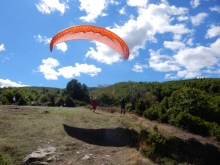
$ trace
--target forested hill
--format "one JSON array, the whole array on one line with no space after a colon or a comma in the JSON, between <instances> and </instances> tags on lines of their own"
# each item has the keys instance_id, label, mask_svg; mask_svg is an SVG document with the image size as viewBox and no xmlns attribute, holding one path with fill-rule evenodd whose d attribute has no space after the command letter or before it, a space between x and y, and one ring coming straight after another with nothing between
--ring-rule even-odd
<instances>
[{"instance_id":1,"label":"forested hill","mask_svg":"<svg viewBox=\"0 0 220 165\"><path fill-rule=\"evenodd\" d=\"M142 93L149 92L154 95L157 96L159 101L161 101L166 95L166 97L170 97L173 92L184 87L186 87L198 89L207 93L214 96L220 96L220 79L218 78L201 78L199 79L180 80L176 81L158 82L137 82L131 81L125 82L121 82L111 85L108 86L102 85L101 84L99 88L89 88L89 91L90 95L97 96L97 97L102 94L104 93L109 94L113 96L113 95L119 98L124 97L131 97L131 96L136 94L137 95Z\"/></svg>"}]
</instances>

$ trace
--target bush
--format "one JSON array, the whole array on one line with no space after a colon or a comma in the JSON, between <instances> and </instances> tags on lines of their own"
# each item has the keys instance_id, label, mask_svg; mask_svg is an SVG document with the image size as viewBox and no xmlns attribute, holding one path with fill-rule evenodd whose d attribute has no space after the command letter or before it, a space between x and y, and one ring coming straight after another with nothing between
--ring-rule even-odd
<instances>
[{"instance_id":1,"label":"bush","mask_svg":"<svg viewBox=\"0 0 220 165\"><path fill-rule=\"evenodd\" d=\"M136 105L136 111L141 117L143 113L146 109L146 106L144 100L140 99L140 101L139 99Z\"/></svg>"},{"instance_id":2,"label":"bush","mask_svg":"<svg viewBox=\"0 0 220 165\"><path fill-rule=\"evenodd\" d=\"M69 96L66 97L66 102L65 102L67 107L75 107L75 104L73 99Z\"/></svg>"},{"instance_id":3,"label":"bush","mask_svg":"<svg viewBox=\"0 0 220 165\"><path fill-rule=\"evenodd\" d=\"M18 105L27 105L27 101L22 97L21 97L18 102Z\"/></svg>"},{"instance_id":4,"label":"bush","mask_svg":"<svg viewBox=\"0 0 220 165\"><path fill-rule=\"evenodd\" d=\"M158 111L154 109L155 110L149 109L151 110L145 110L143 114L144 117L149 119L152 120L158 120L159 119L159 115Z\"/></svg>"},{"instance_id":5,"label":"bush","mask_svg":"<svg viewBox=\"0 0 220 165\"><path fill-rule=\"evenodd\" d=\"M220 139L220 126L216 123L210 123L206 122L207 127L209 127L209 133L211 136L215 136L219 141Z\"/></svg>"},{"instance_id":6,"label":"bush","mask_svg":"<svg viewBox=\"0 0 220 165\"><path fill-rule=\"evenodd\" d=\"M167 151L166 150L166 138L161 135L162 134L157 134L149 133L149 132L145 130L141 130L140 135L140 143L139 150L144 154L148 156L153 159L158 156L161 157L165 155Z\"/></svg>"},{"instance_id":7,"label":"bush","mask_svg":"<svg viewBox=\"0 0 220 165\"><path fill-rule=\"evenodd\" d=\"M146 118L150 119L151 120L158 120L160 115L160 110L161 108L159 103L157 103L153 105L148 109L143 112L143 116Z\"/></svg>"},{"instance_id":8,"label":"bush","mask_svg":"<svg viewBox=\"0 0 220 165\"><path fill-rule=\"evenodd\" d=\"M174 92L173 93L171 96L168 101L169 103L168 107L169 107L168 111L169 115L173 114L175 118L179 113L184 112L188 113L194 116L197 116L204 119L209 121L213 121L213 116L215 115L215 111L214 113L213 108L209 102L210 98L206 93L197 89L193 88L183 88L179 90Z\"/></svg>"},{"instance_id":9,"label":"bush","mask_svg":"<svg viewBox=\"0 0 220 165\"><path fill-rule=\"evenodd\" d=\"M187 130L191 132L205 136L209 135L209 128L207 123L209 122L205 122L205 120L200 118L200 117L190 115L190 114L183 112L182 112L174 119L173 120L173 124L175 124L177 126Z\"/></svg>"},{"instance_id":10,"label":"bush","mask_svg":"<svg viewBox=\"0 0 220 165\"><path fill-rule=\"evenodd\" d=\"M75 100L74 100L75 106L86 106L88 104L84 102L83 101Z\"/></svg>"},{"instance_id":11,"label":"bush","mask_svg":"<svg viewBox=\"0 0 220 165\"><path fill-rule=\"evenodd\" d=\"M132 106L132 104L131 103L127 103L126 105L126 109L129 110L131 110Z\"/></svg>"}]
</instances>

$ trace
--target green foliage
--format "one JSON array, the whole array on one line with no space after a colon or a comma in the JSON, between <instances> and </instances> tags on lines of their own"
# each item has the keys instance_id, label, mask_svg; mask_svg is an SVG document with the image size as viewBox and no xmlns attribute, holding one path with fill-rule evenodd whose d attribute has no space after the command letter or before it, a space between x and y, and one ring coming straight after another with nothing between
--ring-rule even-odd
<instances>
[{"instance_id":1,"label":"green foliage","mask_svg":"<svg viewBox=\"0 0 220 165\"><path fill-rule=\"evenodd\" d=\"M69 107L75 107L75 105L74 101L71 96L67 96L65 100L66 106Z\"/></svg>"},{"instance_id":2,"label":"green foliage","mask_svg":"<svg viewBox=\"0 0 220 165\"><path fill-rule=\"evenodd\" d=\"M89 94L87 88L88 87L84 84L82 84L75 79L73 79L67 83L66 87L66 91L69 96L73 99L75 100L79 100L89 103L90 101Z\"/></svg>"},{"instance_id":3,"label":"green foliage","mask_svg":"<svg viewBox=\"0 0 220 165\"><path fill-rule=\"evenodd\" d=\"M165 155L167 151L166 150L166 138L164 137L160 134L155 134L151 133L146 130L141 130L140 134L139 143L140 143L139 150L144 154L153 159L158 156L163 156Z\"/></svg>"},{"instance_id":4,"label":"green foliage","mask_svg":"<svg viewBox=\"0 0 220 165\"><path fill-rule=\"evenodd\" d=\"M166 150L166 146L165 148L166 142L166 138L164 137L160 134L151 134L153 133L149 134L148 139L147 137L147 142L151 144L151 148L148 150L147 155L152 158L152 157L156 157L156 155L160 155L161 156L165 155L167 151Z\"/></svg>"},{"instance_id":5,"label":"green foliage","mask_svg":"<svg viewBox=\"0 0 220 165\"><path fill-rule=\"evenodd\" d=\"M159 112L159 111L161 108L159 103L157 103L153 105L148 109L143 112L143 116L146 118L150 119L151 120L159 120L160 115Z\"/></svg>"},{"instance_id":6,"label":"green foliage","mask_svg":"<svg viewBox=\"0 0 220 165\"><path fill-rule=\"evenodd\" d=\"M76 106L86 106L87 104L87 103L82 101L76 100L74 100L75 107Z\"/></svg>"},{"instance_id":7,"label":"green foliage","mask_svg":"<svg viewBox=\"0 0 220 165\"><path fill-rule=\"evenodd\" d=\"M10 162L5 158L4 158L3 154L0 153L0 165L10 165Z\"/></svg>"},{"instance_id":8,"label":"green foliage","mask_svg":"<svg viewBox=\"0 0 220 165\"><path fill-rule=\"evenodd\" d=\"M137 106L136 111L141 117L143 113L146 109L146 102L145 104L144 100L140 99L137 101L136 107Z\"/></svg>"},{"instance_id":9,"label":"green foliage","mask_svg":"<svg viewBox=\"0 0 220 165\"><path fill-rule=\"evenodd\" d=\"M169 113L173 114L176 116L181 112L186 112L191 114L192 115L204 118L209 118L210 120L210 117L207 117L210 115L211 111L208 100L209 100L209 97L204 92L197 89L191 88L183 88L174 92L173 93L169 99Z\"/></svg>"},{"instance_id":10,"label":"green foliage","mask_svg":"<svg viewBox=\"0 0 220 165\"><path fill-rule=\"evenodd\" d=\"M132 104L131 103L127 103L126 105L126 109L129 110L131 110L132 106Z\"/></svg>"},{"instance_id":11,"label":"green foliage","mask_svg":"<svg viewBox=\"0 0 220 165\"><path fill-rule=\"evenodd\" d=\"M27 105L27 101L23 98L25 97L21 97L18 102L18 105Z\"/></svg>"},{"instance_id":12,"label":"green foliage","mask_svg":"<svg viewBox=\"0 0 220 165\"><path fill-rule=\"evenodd\" d=\"M174 122L176 123L176 125L191 132L195 132L194 133L206 136L209 135L209 129L207 124L208 123L204 121L206 120L200 118L200 117L190 115L189 113L181 112L176 118Z\"/></svg>"},{"instance_id":13,"label":"green foliage","mask_svg":"<svg viewBox=\"0 0 220 165\"><path fill-rule=\"evenodd\" d=\"M200 164L198 165L207 164L218 165L220 162L220 153L217 147L214 146L209 144L203 144L199 142L194 139L183 140L176 137L173 137L167 138L158 133L154 134L155 133L151 133L146 130L141 130L139 135L133 134L134 135L138 136L139 142L138 148L140 152L147 156L151 159L158 164Z\"/></svg>"},{"instance_id":14,"label":"green foliage","mask_svg":"<svg viewBox=\"0 0 220 165\"><path fill-rule=\"evenodd\" d=\"M41 103L45 103L49 101L48 97L45 95L41 95L40 100Z\"/></svg>"},{"instance_id":15,"label":"green foliage","mask_svg":"<svg viewBox=\"0 0 220 165\"><path fill-rule=\"evenodd\" d=\"M114 98L114 97L111 96L105 93L100 94L102 95L98 95L98 102L99 106L103 106L104 107L109 106L113 106L116 102Z\"/></svg>"}]
</instances>

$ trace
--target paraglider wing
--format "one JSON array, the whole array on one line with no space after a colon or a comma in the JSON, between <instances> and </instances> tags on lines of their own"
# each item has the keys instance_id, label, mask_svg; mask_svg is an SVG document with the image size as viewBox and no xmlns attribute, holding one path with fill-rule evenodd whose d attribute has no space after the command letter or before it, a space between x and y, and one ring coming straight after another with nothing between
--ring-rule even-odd
<instances>
[{"instance_id":1,"label":"paraglider wing","mask_svg":"<svg viewBox=\"0 0 220 165\"><path fill-rule=\"evenodd\" d=\"M97 26L87 25L79 25L77 26L73 26L65 29L57 33L52 39L50 43L50 51L52 52L53 47L58 44L69 40L84 39L97 41L105 44L109 46L115 50L122 55L122 56L125 60L128 59L129 55L129 49L126 43L117 35L109 30Z\"/></svg>"}]
</instances>

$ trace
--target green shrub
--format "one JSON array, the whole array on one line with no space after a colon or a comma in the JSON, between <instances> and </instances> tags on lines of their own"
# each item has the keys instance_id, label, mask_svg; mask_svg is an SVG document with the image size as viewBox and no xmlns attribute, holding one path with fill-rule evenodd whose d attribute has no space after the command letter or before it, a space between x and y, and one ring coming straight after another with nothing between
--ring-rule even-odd
<instances>
[{"instance_id":1,"label":"green shrub","mask_svg":"<svg viewBox=\"0 0 220 165\"><path fill-rule=\"evenodd\" d=\"M69 96L67 96L65 100L66 106L69 107L75 107L75 104L73 99Z\"/></svg>"},{"instance_id":2,"label":"green shrub","mask_svg":"<svg viewBox=\"0 0 220 165\"><path fill-rule=\"evenodd\" d=\"M75 106L86 106L88 104L84 102L83 101L75 100L74 100Z\"/></svg>"},{"instance_id":3,"label":"green shrub","mask_svg":"<svg viewBox=\"0 0 220 165\"><path fill-rule=\"evenodd\" d=\"M131 103L127 103L126 105L126 109L129 110L131 110L132 106L132 104Z\"/></svg>"},{"instance_id":4,"label":"green shrub","mask_svg":"<svg viewBox=\"0 0 220 165\"><path fill-rule=\"evenodd\" d=\"M18 102L18 105L27 105L27 101L22 97L21 97Z\"/></svg>"},{"instance_id":5,"label":"green shrub","mask_svg":"<svg viewBox=\"0 0 220 165\"><path fill-rule=\"evenodd\" d=\"M136 110L139 115L142 116L143 113L146 109L146 105L144 101L145 100L140 99L140 101L139 99L136 105Z\"/></svg>"},{"instance_id":6,"label":"green shrub","mask_svg":"<svg viewBox=\"0 0 220 165\"><path fill-rule=\"evenodd\" d=\"M211 136L215 136L219 141L220 139L220 126L216 123L212 123L206 122L207 127L209 127L209 133Z\"/></svg>"},{"instance_id":7,"label":"green shrub","mask_svg":"<svg viewBox=\"0 0 220 165\"><path fill-rule=\"evenodd\" d=\"M212 105L209 103L210 97L207 93L204 92L194 88L183 88L174 92L173 93L169 99L169 107L168 111L169 115L173 114L175 118L179 113L184 112L188 113L194 116L197 116L208 121L213 121L213 116L215 116L215 113Z\"/></svg>"},{"instance_id":8,"label":"green shrub","mask_svg":"<svg viewBox=\"0 0 220 165\"><path fill-rule=\"evenodd\" d=\"M202 135L206 136L209 135L209 128L207 124L208 123L204 121L206 120L199 118L201 117L193 116L185 112L181 112L176 118L172 120L173 124L182 128L191 132Z\"/></svg>"}]
</instances>

